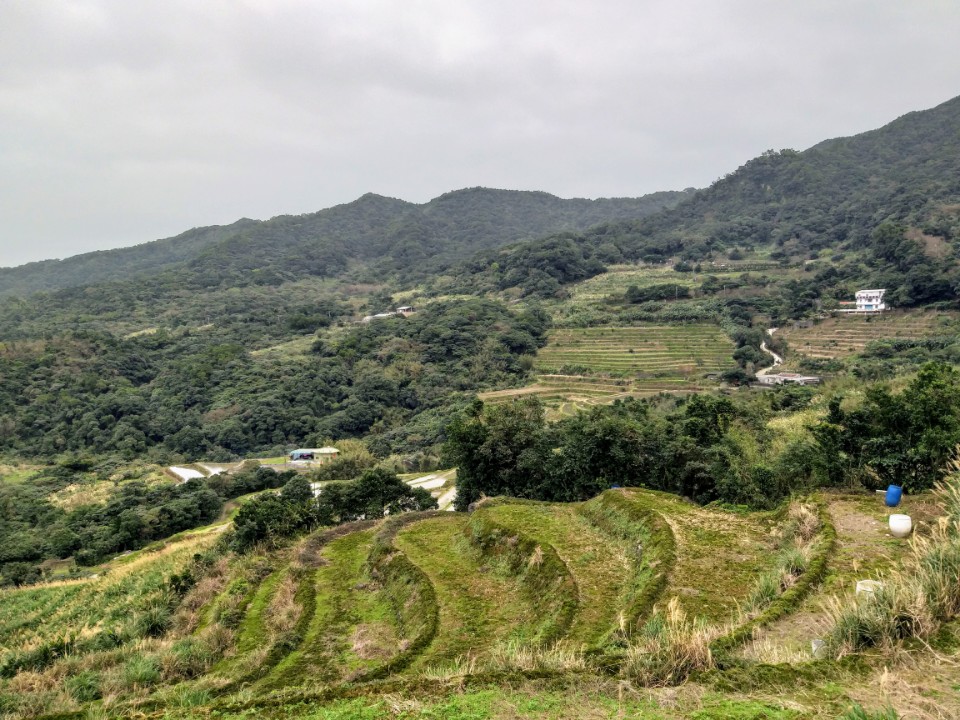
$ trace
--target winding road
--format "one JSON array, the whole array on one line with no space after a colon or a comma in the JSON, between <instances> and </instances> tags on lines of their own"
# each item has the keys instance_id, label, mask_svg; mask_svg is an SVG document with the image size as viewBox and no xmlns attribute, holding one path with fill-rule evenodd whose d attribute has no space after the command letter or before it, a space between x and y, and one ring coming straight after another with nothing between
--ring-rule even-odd
<instances>
[{"instance_id":1,"label":"winding road","mask_svg":"<svg viewBox=\"0 0 960 720\"><path fill-rule=\"evenodd\" d=\"M758 376L766 375L772 372L776 371L777 367L783 364L783 358L768 348L765 342L761 342L760 349L770 355L773 359L773 365L762 369L756 372L757 377ZM778 328L769 328L766 333L772 337L774 333Z\"/></svg>"}]
</instances>

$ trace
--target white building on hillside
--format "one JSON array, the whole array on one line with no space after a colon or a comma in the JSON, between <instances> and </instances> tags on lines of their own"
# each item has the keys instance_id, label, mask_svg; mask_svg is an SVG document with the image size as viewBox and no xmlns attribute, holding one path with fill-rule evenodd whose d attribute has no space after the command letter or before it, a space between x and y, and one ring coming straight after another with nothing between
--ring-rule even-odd
<instances>
[{"instance_id":1,"label":"white building on hillside","mask_svg":"<svg viewBox=\"0 0 960 720\"><path fill-rule=\"evenodd\" d=\"M879 312L887 309L886 305L883 300L885 289L871 289L867 290L861 290L856 292L856 311L861 312Z\"/></svg>"}]
</instances>

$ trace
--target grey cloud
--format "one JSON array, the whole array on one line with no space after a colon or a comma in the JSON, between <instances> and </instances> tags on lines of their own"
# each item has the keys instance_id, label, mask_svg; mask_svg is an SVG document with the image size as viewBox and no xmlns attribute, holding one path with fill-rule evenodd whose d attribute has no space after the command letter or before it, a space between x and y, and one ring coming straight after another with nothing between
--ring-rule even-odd
<instances>
[{"instance_id":1,"label":"grey cloud","mask_svg":"<svg viewBox=\"0 0 960 720\"><path fill-rule=\"evenodd\" d=\"M804 148L826 138L868 130L911 110L929 107L956 95L960 86L960 8L954 2L874 0L783 2L752 0L681 2L662 0L420 2L271 0L128 2L121 0L8 0L0 9L0 266L141 242L198 225L320 209L372 191L421 202L450 189L475 185L545 190L563 196L632 195L709 183L770 146Z\"/></svg>"}]
</instances>

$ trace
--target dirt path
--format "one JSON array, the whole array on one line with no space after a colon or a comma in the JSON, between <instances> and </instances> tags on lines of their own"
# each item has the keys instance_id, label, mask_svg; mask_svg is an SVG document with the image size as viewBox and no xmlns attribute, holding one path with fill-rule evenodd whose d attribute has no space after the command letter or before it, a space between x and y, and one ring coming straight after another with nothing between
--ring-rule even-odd
<instances>
[{"instance_id":1,"label":"dirt path","mask_svg":"<svg viewBox=\"0 0 960 720\"><path fill-rule=\"evenodd\" d=\"M768 662L790 662L810 659L810 644L812 639L821 637L829 630L828 598L854 593L857 579L880 579L909 553L908 541L894 538L889 532L887 522L890 509L885 507L882 495L836 495L828 497L828 511L837 532L836 544L828 565L828 574L820 588L808 597L796 612L761 630L755 640L743 649L744 656ZM897 511L912 515L918 532L925 533L940 513L930 495L904 498L903 504Z\"/></svg>"},{"instance_id":2,"label":"dirt path","mask_svg":"<svg viewBox=\"0 0 960 720\"><path fill-rule=\"evenodd\" d=\"M765 342L761 342L760 349L769 355L773 358L773 365L762 369L755 373L759 376L766 375L776 370L776 368L784 363L784 359L779 355L770 350ZM778 328L769 328L766 333L772 337Z\"/></svg>"}]
</instances>

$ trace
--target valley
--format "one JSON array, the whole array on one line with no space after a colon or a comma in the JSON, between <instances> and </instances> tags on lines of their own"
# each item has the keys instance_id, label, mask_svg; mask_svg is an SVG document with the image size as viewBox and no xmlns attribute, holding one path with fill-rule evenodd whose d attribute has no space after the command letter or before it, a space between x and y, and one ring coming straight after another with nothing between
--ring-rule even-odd
<instances>
[{"instance_id":1,"label":"valley","mask_svg":"<svg viewBox=\"0 0 960 720\"><path fill-rule=\"evenodd\" d=\"M372 194L315 213L201 228L135 247L0 270L0 718L490 718L825 719L951 718L958 715L960 500L959 176L960 98L859 135L760 155L703 189L599 200L562 199L546 193L467 188L419 204ZM864 288L883 288L888 310L844 313ZM763 383L773 353L785 360L776 369L816 379L811 385ZM909 515L911 537L893 537L889 515ZM903 492L897 507L883 504L890 485Z\"/></svg>"}]
</instances>

